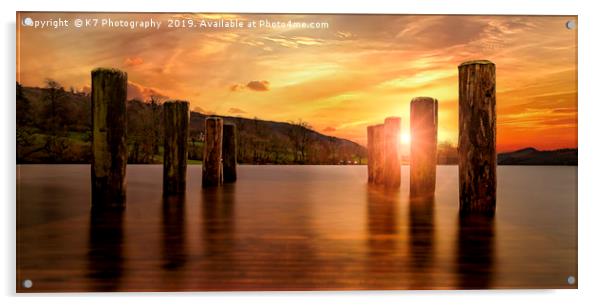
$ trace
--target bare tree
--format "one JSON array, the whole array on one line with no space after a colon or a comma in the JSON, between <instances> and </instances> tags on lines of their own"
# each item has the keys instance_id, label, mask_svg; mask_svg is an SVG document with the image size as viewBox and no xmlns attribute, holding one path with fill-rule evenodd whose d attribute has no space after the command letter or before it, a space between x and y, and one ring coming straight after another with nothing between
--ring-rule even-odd
<instances>
[{"instance_id":1,"label":"bare tree","mask_svg":"<svg viewBox=\"0 0 602 305\"><path fill-rule=\"evenodd\" d=\"M153 126L151 135L152 139L153 150L154 154L159 154L159 149L161 144L161 140L162 136L161 131L162 131L160 127L162 123L162 103L167 99L163 96L157 95L151 95L148 102L151 107L151 119Z\"/></svg>"},{"instance_id":2,"label":"bare tree","mask_svg":"<svg viewBox=\"0 0 602 305\"><path fill-rule=\"evenodd\" d=\"M59 111L59 104L60 100L64 95L64 90L62 86L56 81L52 79L46 79L45 82L47 91L45 91L44 100L48 103L46 109L46 115L49 119L46 126L51 133L54 134L58 131L59 123L58 115Z\"/></svg>"},{"instance_id":3,"label":"bare tree","mask_svg":"<svg viewBox=\"0 0 602 305\"><path fill-rule=\"evenodd\" d=\"M293 151L294 159L295 163L300 163L302 164L306 162L308 158L307 159L308 148L311 141L311 131L312 127L309 123L300 119L297 121L291 121L289 131L289 138L293 146Z\"/></svg>"}]
</instances>

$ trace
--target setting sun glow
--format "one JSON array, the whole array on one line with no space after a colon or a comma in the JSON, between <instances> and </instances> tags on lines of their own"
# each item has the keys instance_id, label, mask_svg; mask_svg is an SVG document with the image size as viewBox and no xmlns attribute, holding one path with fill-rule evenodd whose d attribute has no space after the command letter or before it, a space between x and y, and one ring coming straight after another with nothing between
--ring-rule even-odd
<instances>
[{"instance_id":1,"label":"setting sun glow","mask_svg":"<svg viewBox=\"0 0 602 305\"><path fill-rule=\"evenodd\" d=\"M404 144L409 144L411 140L411 137L409 133L402 133L400 136L401 143Z\"/></svg>"}]
</instances>

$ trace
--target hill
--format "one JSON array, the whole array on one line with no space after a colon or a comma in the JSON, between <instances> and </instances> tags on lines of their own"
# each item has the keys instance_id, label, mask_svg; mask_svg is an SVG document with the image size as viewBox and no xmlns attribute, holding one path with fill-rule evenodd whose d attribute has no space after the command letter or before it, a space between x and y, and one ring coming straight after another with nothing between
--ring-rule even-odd
<instances>
[{"instance_id":1,"label":"hill","mask_svg":"<svg viewBox=\"0 0 602 305\"><path fill-rule=\"evenodd\" d=\"M498 165L578 165L578 151L576 148L552 150L548 151L541 151L531 147L507 153L502 153L498 154Z\"/></svg>"},{"instance_id":2,"label":"hill","mask_svg":"<svg viewBox=\"0 0 602 305\"><path fill-rule=\"evenodd\" d=\"M90 163L90 130L91 126L89 94L71 90L67 91L55 82L49 81L46 88L23 87L17 83L17 163ZM328 136L312 130L309 124L301 120L294 122L275 122L252 118L221 116L226 122L237 124L238 132L238 151L237 156L240 163L255 164L359 164L365 162L366 152L365 148L354 142L344 139ZM131 100L127 102L127 121L128 163L162 163L162 141L163 128L161 99L152 97L149 101ZM191 114L189 160L202 160L204 136L204 120L209 115L193 111Z\"/></svg>"}]
</instances>

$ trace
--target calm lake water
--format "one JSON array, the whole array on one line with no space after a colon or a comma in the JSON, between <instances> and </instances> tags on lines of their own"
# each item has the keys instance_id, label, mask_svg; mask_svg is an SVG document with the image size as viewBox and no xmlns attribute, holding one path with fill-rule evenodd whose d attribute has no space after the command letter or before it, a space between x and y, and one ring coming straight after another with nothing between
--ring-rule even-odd
<instances>
[{"instance_id":1,"label":"calm lake water","mask_svg":"<svg viewBox=\"0 0 602 305\"><path fill-rule=\"evenodd\" d=\"M17 282L32 279L33 287L29 289L17 287L17 291L171 291L238 290L460 289L471 288L577 288L567 283L568 276L577 277L577 167L542 167L498 166L498 195L497 212L493 221L464 218L458 216L458 175L456 166L438 166L436 195L433 201L417 201L409 199L409 167L402 168L402 188L398 191L388 191L366 184L366 167L359 166L239 166L239 182L216 189L201 189L201 165L189 165L186 197L162 200L162 165L129 165L127 169L127 209L122 212L92 214L90 207L90 165L18 165L17 170Z\"/></svg>"}]
</instances>

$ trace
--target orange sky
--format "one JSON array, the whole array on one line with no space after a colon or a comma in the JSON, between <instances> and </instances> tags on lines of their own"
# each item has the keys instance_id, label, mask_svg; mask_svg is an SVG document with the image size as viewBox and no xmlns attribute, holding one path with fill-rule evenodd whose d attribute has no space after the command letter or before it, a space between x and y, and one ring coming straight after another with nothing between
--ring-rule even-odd
<instances>
[{"instance_id":1,"label":"orange sky","mask_svg":"<svg viewBox=\"0 0 602 305\"><path fill-rule=\"evenodd\" d=\"M18 51L17 80L27 86L42 86L46 78L56 79L65 87L89 88L90 71L98 66L118 68L128 72L130 84L129 96L145 98L152 94L191 101L192 110L278 121L305 120L319 132L352 140L362 144L366 143L366 126L381 122L388 116L401 116L403 133L409 130L409 102L414 96L430 96L439 99L439 141L457 142L458 108L457 65L466 60L485 59L493 61L497 68L498 151L507 151L529 146L541 149L577 147L577 30L566 30L565 22L576 17L520 16L411 16L329 15L247 15L24 13L17 18L30 17L35 20L87 18L146 19L162 20L161 29L68 28L42 29L17 25ZM235 29L195 29L167 28L167 18L180 17L196 20L236 19L248 22L252 20L328 22L328 29L249 28Z\"/></svg>"}]
</instances>

